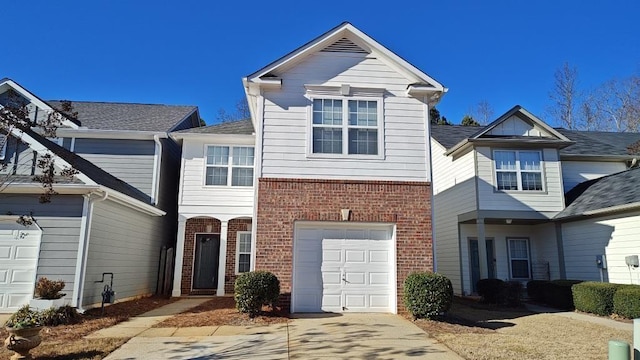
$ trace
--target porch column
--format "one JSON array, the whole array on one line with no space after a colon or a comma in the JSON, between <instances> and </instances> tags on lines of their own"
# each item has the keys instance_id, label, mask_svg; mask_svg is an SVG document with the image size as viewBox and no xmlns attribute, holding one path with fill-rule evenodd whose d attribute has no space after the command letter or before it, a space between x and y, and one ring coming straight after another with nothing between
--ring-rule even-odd
<instances>
[{"instance_id":1,"label":"porch column","mask_svg":"<svg viewBox=\"0 0 640 360\"><path fill-rule=\"evenodd\" d=\"M488 278L488 269L486 243L484 218L478 218L477 221L477 229L478 249L480 273L480 279L484 279Z\"/></svg>"},{"instance_id":2,"label":"porch column","mask_svg":"<svg viewBox=\"0 0 640 360\"><path fill-rule=\"evenodd\" d=\"M217 296L223 296L225 293L225 271L226 267L227 247L228 225L228 221L224 220L226 221L221 221L220 234L220 239L219 262L218 277Z\"/></svg>"},{"instance_id":3,"label":"porch column","mask_svg":"<svg viewBox=\"0 0 640 360\"><path fill-rule=\"evenodd\" d=\"M175 252L175 263L172 296L177 297L181 296L181 290L182 274L184 251L185 237L186 221L188 220L181 216L180 216L178 220L177 242Z\"/></svg>"}]
</instances>

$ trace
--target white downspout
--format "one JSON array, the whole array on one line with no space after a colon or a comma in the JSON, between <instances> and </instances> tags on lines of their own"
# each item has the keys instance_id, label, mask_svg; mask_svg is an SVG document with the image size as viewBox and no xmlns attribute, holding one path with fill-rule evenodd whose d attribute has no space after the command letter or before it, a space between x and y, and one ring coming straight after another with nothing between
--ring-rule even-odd
<instances>
[{"instance_id":1,"label":"white downspout","mask_svg":"<svg viewBox=\"0 0 640 360\"><path fill-rule=\"evenodd\" d=\"M433 272L437 272L436 231L436 227L435 216L436 218L435 200L434 191L435 193L433 171L432 151L431 142L431 120L429 116L429 99L426 95L424 98L425 105L426 131L426 150L428 155L427 159L429 168L427 175L430 180L430 201L431 215L432 255L432 265Z\"/></svg>"},{"instance_id":2,"label":"white downspout","mask_svg":"<svg viewBox=\"0 0 640 360\"><path fill-rule=\"evenodd\" d=\"M102 198L92 199L91 196L96 193L91 193L84 196L83 215L82 214L83 221L81 225L80 241L78 249L76 272L74 280L74 291L75 297L71 305L77 307L80 312L85 311L82 307L82 299L84 291L84 285L86 274L86 266L88 254L88 248L89 244L93 210L95 203L105 201L108 197L108 193L104 192Z\"/></svg>"},{"instance_id":3,"label":"white downspout","mask_svg":"<svg viewBox=\"0 0 640 360\"><path fill-rule=\"evenodd\" d=\"M151 200L152 204L157 205L159 200L159 181L161 161L162 147L162 143L160 142L159 135L155 134L153 140L154 138L155 145L154 160L153 175L151 193Z\"/></svg>"}]
</instances>

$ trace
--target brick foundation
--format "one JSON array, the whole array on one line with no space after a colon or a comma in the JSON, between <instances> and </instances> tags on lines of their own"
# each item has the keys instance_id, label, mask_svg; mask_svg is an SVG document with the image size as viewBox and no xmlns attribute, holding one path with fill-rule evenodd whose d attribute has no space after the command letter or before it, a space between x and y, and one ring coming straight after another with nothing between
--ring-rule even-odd
<instances>
[{"instance_id":1,"label":"brick foundation","mask_svg":"<svg viewBox=\"0 0 640 360\"><path fill-rule=\"evenodd\" d=\"M341 221L340 209L351 209L350 222L383 222L396 224L397 278L398 310L402 314L405 310L402 300L402 284L408 274L412 271L433 269L431 226L431 183L421 182L362 181L295 179L274 179L260 178L258 184L257 225L256 246L256 269L272 271L279 278L283 295L283 306L289 306L292 280L292 262L294 222L298 220L315 221Z\"/></svg>"}]
</instances>

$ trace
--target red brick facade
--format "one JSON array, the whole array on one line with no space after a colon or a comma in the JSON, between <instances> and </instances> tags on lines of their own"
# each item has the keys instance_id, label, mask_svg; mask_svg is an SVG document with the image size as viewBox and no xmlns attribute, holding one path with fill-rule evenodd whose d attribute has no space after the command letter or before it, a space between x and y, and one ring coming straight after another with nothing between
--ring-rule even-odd
<instances>
[{"instance_id":1,"label":"red brick facade","mask_svg":"<svg viewBox=\"0 0 640 360\"><path fill-rule=\"evenodd\" d=\"M258 186L256 253L255 269L272 271L280 280L284 305L289 306L291 292L294 221L300 220L313 221L342 221L340 209L351 209L350 222L383 222L396 224L398 312L405 312L402 300L402 284L408 274L415 270L433 270L431 218L431 183L420 182L364 181L260 178Z\"/></svg>"},{"instance_id":2,"label":"red brick facade","mask_svg":"<svg viewBox=\"0 0 640 360\"><path fill-rule=\"evenodd\" d=\"M195 237L196 233L210 233L219 234L221 231L221 222L213 218L193 218L187 220L185 230L185 237L184 254L182 270L181 291L181 295L211 295L216 294L216 289L208 290L192 290L194 258L195 250ZM228 222L227 241L225 276L225 293L229 294L233 293L235 278L236 244L238 231L246 231L250 229L251 223L251 219L233 219Z\"/></svg>"}]
</instances>

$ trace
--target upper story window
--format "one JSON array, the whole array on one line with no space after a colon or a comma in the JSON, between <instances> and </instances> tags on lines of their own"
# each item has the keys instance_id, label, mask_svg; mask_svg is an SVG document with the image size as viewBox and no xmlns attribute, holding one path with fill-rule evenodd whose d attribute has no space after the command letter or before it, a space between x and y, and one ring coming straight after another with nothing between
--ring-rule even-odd
<instances>
[{"instance_id":1,"label":"upper story window","mask_svg":"<svg viewBox=\"0 0 640 360\"><path fill-rule=\"evenodd\" d=\"M542 160L541 152L536 151L495 150L494 156L497 190L543 191Z\"/></svg>"},{"instance_id":2,"label":"upper story window","mask_svg":"<svg viewBox=\"0 0 640 360\"><path fill-rule=\"evenodd\" d=\"M380 112L381 100L314 99L312 107L312 146L311 153L316 154L372 155L379 155L381 138L380 129Z\"/></svg>"},{"instance_id":3,"label":"upper story window","mask_svg":"<svg viewBox=\"0 0 640 360\"><path fill-rule=\"evenodd\" d=\"M230 146L208 146L206 154L206 168L205 185L234 186L253 186L254 147Z\"/></svg>"}]
</instances>

